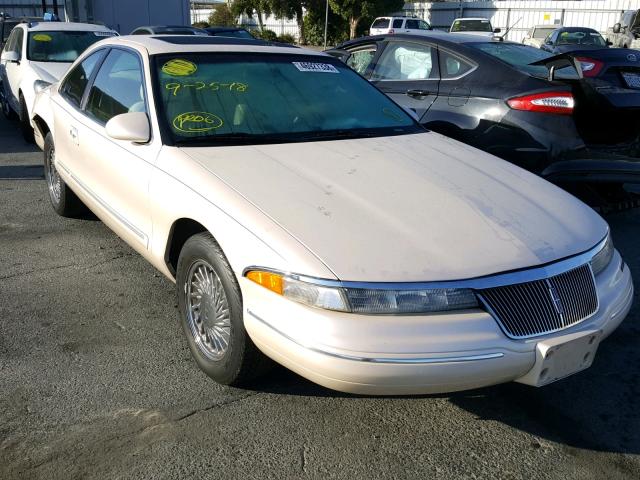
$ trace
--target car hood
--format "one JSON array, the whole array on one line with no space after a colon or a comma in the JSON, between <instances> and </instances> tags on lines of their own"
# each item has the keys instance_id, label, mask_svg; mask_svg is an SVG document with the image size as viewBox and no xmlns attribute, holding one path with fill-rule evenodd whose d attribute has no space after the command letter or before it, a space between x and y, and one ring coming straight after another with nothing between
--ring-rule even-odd
<instances>
[{"instance_id":1,"label":"car hood","mask_svg":"<svg viewBox=\"0 0 640 480\"><path fill-rule=\"evenodd\" d=\"M593 210L555 186L502 160L435 133L425 133L377 138L253 146L211 147L190 147L181 149L239 193L296 238L330 268L339 279L357 281L432 281L470 278L547 263L588 250L606 235L607 225Z\"/></svg>"},{"instance_id":2,"label":"car hood","mask_svg":"<svg viewBox=\"0 0 640 480\"><path fill-rule=\"evenodd\" d=\"M31 61L30 65L39 78L50 83L55 83L64 75L72 63L60 62L37 62Z\"/></svg>"}]
</instances>

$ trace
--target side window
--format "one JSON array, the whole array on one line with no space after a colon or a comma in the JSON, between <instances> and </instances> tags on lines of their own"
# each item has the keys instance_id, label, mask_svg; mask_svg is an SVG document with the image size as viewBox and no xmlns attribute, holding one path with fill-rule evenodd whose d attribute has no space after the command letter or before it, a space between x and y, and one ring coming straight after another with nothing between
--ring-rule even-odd
<instances>
[{"instance_id":1,"label":"side window","mask_svg":"<svg viewBox=\"0 0 640 480\"><path fill-rule=\"evenodd\" d=\"M81 104L82 98L89 79L101 57L104 55L104 51L100 50L90 55L72 70L65 78L61 86L60 92L64 96L74 105L79 108Z\"/></svg>"},{"instance_id":2,"label":"side window","mask_svg":"<svg viewBox=\"0 0 640 480\"><path fill-rule=\"evenodd\" d=\"M404 19L394 19L393 21L392 28L397 29L398 29L402 28L403 20Z\"/></svg>"},{"instance_id":3,"label":"side window","mask_svg":"<svg viewBox=\"0 0 640 480\"><path fill-rule=\"evenodd\" d=\"M10 52L14 50L15 39L17 34L16 35L17 30L15 28L10 34L4 47L3 51L8 52Z\"/></svg>"},{"instance_id":4,"label":"side window","mask_svg":"<svg viewBox=\"0 0 640 480\"><path fill-rule=\"evenodd\" d=\"M137 55L120 49L112 49L100 68L91 87L86 107L86 112L100 122L105 123L113 117L117 115L129 112L146 112L142 74L142 69Z\"/></svg>"},{"instance_id":5,"label":"side window","mask_svg":"<svg viewBox=\"0 0 640 480\"><path fill-rule=\"evenodd\" d=\"M367 48L358 50L351 53L349 57L346 62L348 66L363 76L367 69L376 53L376 47L367 47Z\"/></svg>"},{"instance_id":6,"label":"side window","mask_svg":"<svg viewBox=\"0 0 640 480\"><path fill-rule=\"evenodd\" d=\"M420 20L419 23L419 27L417 27L421 30L430 30L431 27L430 26L427 22Z\"/></svg>"},{"instance_id":7,"label":"side window","mask_svg":"<svg viewBox=\"0 0 640 480\"><path fill-rule=\"evenodd\" d=\"M24 30L21 28L16 28L15 31L15 37L13 46L12 50L18 53L20 59L22 59L23 44L24 34Z\"/></svg>"},{"instance_id":8,"label":"side window","mask_svg":"<svg viewBox=\"0 0 640 480\"><path fill-rule=\"evenodd\" d=\"M417 20L406 20L406 24L405 28L408 29L419 29L419 21Z\"/></svg>"},{"instance_id":9,"label":"side window","mask_svg":"<svg viewBox=\"0 0 640 480\"><path fill-rule=\"evenodd\" d=\"M371 80L420 80L437 78L437 69L434 69L433 59L435 52L433 48L427 45L405 42L390 42L386 49L385 49L375 67Z\"/></svg>"},{"instance_id":10,"label":"side window","mask_svg":"<svg viewBox=\"0 0 640 480\"><path fill-rule=\"evenodd\" d=\"M474 68L474 65L467 61L451 53L441 50L440 51L440 70L442 79L448 79L460 77Z\"/></svg>"}]
</instances>

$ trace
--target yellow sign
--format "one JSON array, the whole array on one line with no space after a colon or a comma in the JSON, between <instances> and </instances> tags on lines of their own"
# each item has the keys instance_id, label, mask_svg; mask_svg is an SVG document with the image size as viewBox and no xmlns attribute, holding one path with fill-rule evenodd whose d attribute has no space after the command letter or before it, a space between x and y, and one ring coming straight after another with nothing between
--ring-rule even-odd
<instances>
[{"instance_id":1,"label":"yellow sign","mask_svg":"<svg viewBox=\"0 0 640 480\"><path fill-rule=\"evenodd\" d=\"M544 13L544 16L543 17L544 21L550 21L551 17L552 16L548 13Z\"/></svg>"},{"instance_id":2,"label":"yellow sign","mask_svg":"<svg viewBox=\"0 0 640 480\"><path fill-rule=\"evenodd\" d=\"M52 37L50 35L44 34L36 34L32 36L33 40L43 42L48 42L52 41Z\"/></svg>"},{"instance_id":3,"label":"yellow sign","mask_svg":"<svg viewBox=\"0 0 640 480\"><path fill-rule=\"evenodd\" d=\"M174 118L172 123L174 128L179 131L187 133L197 133L210 131L219 128L223 125L223 120L217 116L217 115L205 112L186 112L178 115Z\"/></svg>"},{"instance_id":4,"label":"yellow sign","mask_svg":"<svg viewBox=\"0 0 640 480\"><path fill-rule=\"evenodd\" d=\"M188 76L193 74L197 71L197 67L194 63L187 60L181 59L173 59L163 64L162 71L168 75L175 76Z\"/></svg>"}]
</instances>

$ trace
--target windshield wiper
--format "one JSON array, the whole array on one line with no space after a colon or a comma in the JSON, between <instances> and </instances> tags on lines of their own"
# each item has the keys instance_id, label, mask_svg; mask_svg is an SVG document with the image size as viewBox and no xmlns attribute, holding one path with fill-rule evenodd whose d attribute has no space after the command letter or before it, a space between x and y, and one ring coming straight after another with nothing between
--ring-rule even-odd
<instances>
[{"instance_id":1,"label":"windshield wiper","mask_svg":"<svg viewBox=\"0 0 640 480\"><path fill-rule=\"evenodd\" d=\"M186 146L196 144L207 144L211 145L222 144L244 144L278 143L289 142L293 139L290 135L253 134L245 133L231 133L223 134L202 136L180 139L175 141L176 145Z\"/></svg>"}]
</instances>

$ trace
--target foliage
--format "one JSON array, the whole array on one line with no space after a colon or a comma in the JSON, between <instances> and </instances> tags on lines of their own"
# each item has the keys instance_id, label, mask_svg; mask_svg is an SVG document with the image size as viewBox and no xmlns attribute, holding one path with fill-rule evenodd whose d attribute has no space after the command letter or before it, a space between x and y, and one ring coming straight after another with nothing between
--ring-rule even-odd
<instances>
[{"instance_id":1,"label":"foliage","mask_svg":"<svg viewBox=\"0 0 640 480\"><path fill-rule=\"evenodd\" d=\"M349 38L355 38L361 21L365 19L371 20L377 16L388 14L395 11L401 10L404 4L404 0L329 0L331 9L349 22Z\"/></svg>"},{"instance_id":2,"label":"foliage","mask_svg":"<svg viewBox=\"0 0 640 480\"><path fill-rule=\"evenodd\" d=\"M308 10L304 20L305 26L305 34L308 43L314 45L324 45L325 6L324 3ZM336 45L348 39L349 24L345 19L335 13L330 8L327 27L327 45Z\"/></svg>"},{"instance_id":3,"label":"foliage","mask_svg":"<svg viewBox=\"0 0 640 480\"><path fill-rule=\"evenodd\" d=\"M253 30L251 33L257 38L268 41L276 41L278 37L277 38L277 34L273 31L268 29L263 29L265 30Z\"/></svg>"},{"instance_id":4,"label":"foliage","mask_svg":"<svg viewBox=\"0 0 640 480\"><path fill-rule=\"evenodd\" d=\"M293 35L285 33L279 36L275 39L279 42L284 43L294 44L296 41Z\"/></svg>"},{"instance_id":5,"label":"foliage","mask_svg":"<svg viewBox=\"0 0 640 480\"><path fill-rule=\"evenodd\" d=\"M232 26L236 25L236 17L226 3L215 6L213 11L209 17L208 21L210 25L221 26Z\"/></svg>"},{"instance_id":6,"label":"foliage","mask_svg":"<svg viewBox=\"0 0 640 480\"><path fill-rule=\"evenodd\" d=\"M210 26L210 25L208 22L204 21L193 22L192 26L198 28L206 28Z\"/></svg>"}]
</instances>

